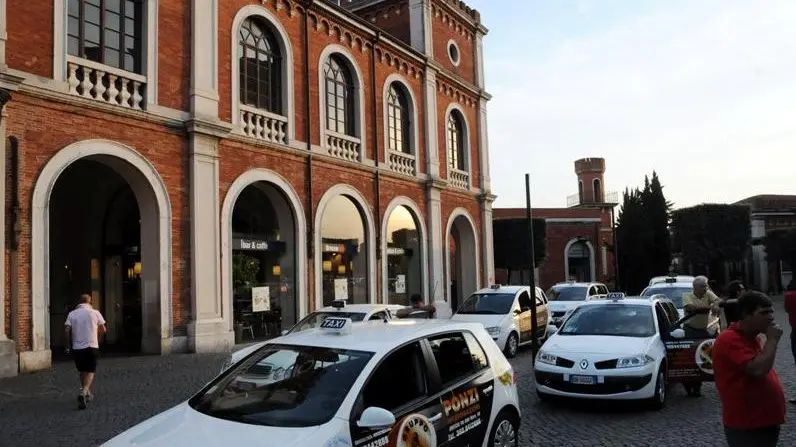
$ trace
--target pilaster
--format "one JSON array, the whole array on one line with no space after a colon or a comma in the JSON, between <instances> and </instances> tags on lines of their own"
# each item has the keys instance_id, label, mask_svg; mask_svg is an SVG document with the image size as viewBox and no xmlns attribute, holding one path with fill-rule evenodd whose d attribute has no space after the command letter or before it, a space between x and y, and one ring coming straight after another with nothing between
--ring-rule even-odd
<instances>
[{"instance_id":1,"label":"pilaster","mask_svg":"<svg viewBox=\"0 0 796 447\"><path fill-rule=\"evenodd\" d=\"M475 57L476 67L475 74L476 86L480 89L485 89L484 68L483 43L484 34L480 31L477 31L475 39Z\"/></svg>"},{"instance_id":2,"label":"pilaster","mask_svg":"<svg viewBox=\"0 0 796 447\"><path fill-rule=\"evenodd\" d=\"M430 178L437 178L440 174L440 162L438 146L438 130L437 103L436 96L437 92L436 81L436 72L433 68L426 66L425 81L423 92L424 96L425 135L426 163L426 172Z\"/></svg>"},{"instance_id":3,"label":"pilaster","mask_svg":"<svg viewBox=\"0 0 796 447\"><path fill-rule=\"evenodd\" d=\"M431 295L428 301L439 302L444 302L448 285L446 282L446 277L444 267L445 236L443 230L443 220L441 202L441 192L445 187L445 182L438 179L436 180L429 180L426 185L427 191L427 219L429 272Z\"/></svg>"},{"instance_id":4,"label":"pilaster","mask_svg":"<svg viewBox=\"0 0 796 447\"><path fill-rule=\"evenodd\" d=\"M431 5L430 0L409 0L410 27L410 44L414 49L431 57L433 54L432 35L431 20Z\"/></svg>"},{"instance_id":5,"label":"pilaster","mask_svg":"<svg viewBox=\"0 0 796 447\"><path fill-rule=\"evenodd\" d=\"M217 0L192 0L191 21L191 79L190 102L192 116L199 117L217 117L219 97L218 90L218 4Z\"/></svg>"},{"instance_id":6,"label":"pilaster","mask_svg":"<svg viewBox=\"0 0 796 447\"><path fill-rule=\"evenodd\" d=\"M483 270L482 284L486 286L494 284L495 278L493 233L492 216L492 204L497 197L490 193L484 193L479 196L479 205L481 217L481 238Z\"/></svg>"},{"instance_id":7,"label":"pilaster","mask_svg":"<svg viewBox=\"0 0 796 447\"><path fill-rule=\"evenodd\" d=\"M5 53L6 55L5 47L7 39L7 0L0 0L0 72L6 67L6 62Z\"/></svg>"},{"instance_id":8,"label":"pilaster","mask_svg":"<svg viewBox=\"0 0 796 447\"><path fill-rule=\"evenodd\" d=\"M218 141L232 130L228 125L218 122L208 122L193 120L188 123L187 129L190 136L189 171L190 178L191 260L191 310L192 320L188 326L188 346L190 352L222 352L230 350L234 343L234 334L229 330L230 326L225 320L229 317L222 312L221 278L219 173Z\"/></svg>"},{"instance_id":9,"label":"pilaster","mask_svg":"<svg viewBox=\"0 0 796 447\"><path fill-rule=\"evenodd\" d=\"M478 138L479 160L481 178L480 183L480 189L483 191L491 191L489 156L488 127L487 110L487 99L483 97L479 100L478 115L478 123L477 127L479 133Z\"/></svg>"},{"instance_id":10,"label":"pilaster","mask_svg":"<svg viewBox=\"0 0 796 447\"><path fill-rule=\"evenodd\" d=\"M5 287L1 287L0 292L0 378L17 376L19 368L19 360L15 343L6 336L5 308ZM3 148L3 155L0 159L0 172L6 173L7 143L5 125L8 112L5 106L11 99L11 94L9 90L3 88L2 73L0 73L0 143ZM6 208L4 203L0 208L0 227L4 236L0 240L0 253L5 254L6 244ZM5 284L5 256L0 256L0 284ZM3 56L2 49L5 26L5 19L0 17L0 50L0 57ZM0 197L6 198L6 182L2 181L0 185ZM0 14L4 14L5 8L5 0L0 0ZM0 59L0 71L3 67L3 59Z\"/></svg>"}]
</instances>

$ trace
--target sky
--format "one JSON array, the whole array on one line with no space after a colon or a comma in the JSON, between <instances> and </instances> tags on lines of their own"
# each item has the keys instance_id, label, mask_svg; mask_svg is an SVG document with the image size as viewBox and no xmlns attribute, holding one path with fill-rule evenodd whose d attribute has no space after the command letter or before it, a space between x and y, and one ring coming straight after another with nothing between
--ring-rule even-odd
<instances>
[{"instance_id":1,"label":"sky","mask_svg":"<svg viewBox=\"0 0 796 447\"><path fill-rule=\"evenodd\" d=\"M668 199L678 208L704 203L730 203L757 194L796 194L796 0L465 0L468 5L480 11L483 24L490 30L484 41L486 90L494 96L487 106L492 190L498 197L494 207L525 207L524 173L530 173L533 207L565 207L567 196L578 192L573 160L585 157L606 158L605 191L618 191L642 185L644 176L657 171Z\"/></svg>"}]
</instances>

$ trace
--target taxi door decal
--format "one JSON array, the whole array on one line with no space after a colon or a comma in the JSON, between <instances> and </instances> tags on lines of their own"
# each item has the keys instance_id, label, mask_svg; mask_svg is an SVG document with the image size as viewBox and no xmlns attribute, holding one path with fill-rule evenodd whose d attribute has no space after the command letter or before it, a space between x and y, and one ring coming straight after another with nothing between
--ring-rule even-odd
<instances>
[{"instance_id":1,"label":"taxi door decal","mask_svg":"<svg viewBox=\"0 0 796 447\"><path fill-rule=\"evenodd\" d=\"M712 358L712 349L715 339L711 338L705 339L690 339L670 340L665 342L668 365L668 373L670 381L714 381Z\"/></svg>"},{"instance_id":2,"label":"taxi door decal","mask_svg":"<svg viewBox=\"0 0 796 447\"><path fill-rule=\"evenodd\" d=\"M443 429L442 409L438 400L429 400L405 411L402 415L396 415L396 423L390 428L378 430L372 430L359 427L355 421L351 421L350 426L354 447L436 447L440 445L440 434Z\"/></svg>"},{"instance_id":3,"label":"taxi door decal","mask_svg":"<svg viewBox=\"0 0 796 447\"><path fill-rule=\"evenodd\" d=\"M494 375L491 368L485 368L480 374L473 379L443 394L440 400L442 408L442 420L445 426L441 432L442 437L438 438L441 446L449 447L460 446L481 446L486 436L492 412L494 394L496 390Z\"/></svg>"}]
</instances>

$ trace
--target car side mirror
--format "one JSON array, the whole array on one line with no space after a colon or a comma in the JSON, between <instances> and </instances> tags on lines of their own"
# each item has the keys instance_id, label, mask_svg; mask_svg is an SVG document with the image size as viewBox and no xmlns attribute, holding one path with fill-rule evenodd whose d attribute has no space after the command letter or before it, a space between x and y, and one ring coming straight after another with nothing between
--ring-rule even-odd
<instances>
[{"instance_id":1,"label":"car side mirror","mask_svg":"<svg viewBox=\"0 0 796 447\"><path fill-rule=\"evenodd\" d=\"M549 324L547 327L547 331L549 335L555 334L558 330L558 326L557 328L554 324Z\"/></svg>"},{"instance_id":2,"label":"car side mirror","mask_svg":"<svg viewBox=\"0 0 796 447\"><path fill-rule=\"evenodd\" d=\"M682 328L678 328L671 331L670 334L673 338L677 339L681 339L685 338L685 332Z\"/></svg>"},{"instance_id":3,"label":"car side mirror","mask_svg":"<svg viewBox=\"0 0 796 447\"><path fill-rule=\"evenodd\" d=\"M531 307L529 306L522 306L521 308L521 312L531 311Z\"/></svg>"},{"instance_id":4,"label":"car side mirror","mask_svg":"<svg viewBox=\"0 0 796 447\"><path fill-rule=\"evenodd\" d=\"M520 309L514 309L513 312L515 315L518 315L522 313L523 311Z\"/></svg>"},{"instance_id":5,"label":"car side mirror","mask_svg":"<svg viewBox=\"0 0 796 447\"><path fill-rule=\"evenodd\" d=\"M391 428L395 424L396 420L392 412L379 407L368 407L362 414L357 422L357 426L361 428L372 429L374 430Z\"/></svg>"}]
</instances>

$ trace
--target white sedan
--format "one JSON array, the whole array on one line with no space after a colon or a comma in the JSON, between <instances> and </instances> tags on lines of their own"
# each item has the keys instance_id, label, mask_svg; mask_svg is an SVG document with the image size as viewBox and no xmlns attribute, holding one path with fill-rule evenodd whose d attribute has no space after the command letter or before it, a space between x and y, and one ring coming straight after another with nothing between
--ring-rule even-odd
<instances>
[{"instance_id":1,"label":"white sedan","mask_svg":"<svg viewBox=\"0 0 796 447\"><path fill-rule=\"evenodd\" d=\"M518 446L518 434L521 418L514 370L481 324L429 319L406 319L355 324L348 318L327 317L319 327L276 338L231 366L188 400L131 428L103 445L109 447L134 446L161 447L225 447L233 445L272 447L318 447L412 445Z\"/></svg>"},{"instance_id":2,"label":"white sedan","mask_svg":"<svg viewBox=\"0 0 796 447\"><path fill-rule=\"evenodd\" d=\"M625 400L646 400L655 408L661 408L665 405L668 376L666 368L667 352L661 333L668 333L670 328L659 326L656 305L660 299L625 299L623 294L611 293L606 300L587 301L576 308L558 331L547 340L538 353L535 365L535 372L537 393L542 400L552 396L592 399Z\"/></svg>"}]
</instances>

